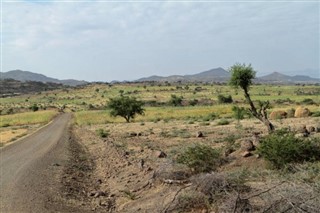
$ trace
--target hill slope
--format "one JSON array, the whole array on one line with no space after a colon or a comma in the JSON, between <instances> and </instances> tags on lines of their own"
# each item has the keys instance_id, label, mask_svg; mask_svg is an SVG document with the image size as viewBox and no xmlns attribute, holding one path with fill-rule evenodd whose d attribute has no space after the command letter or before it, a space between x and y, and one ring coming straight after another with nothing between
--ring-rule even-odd
<instances>
[{"instance_id":1,"label":"hill slope","mask_svg":"<svg viewBox=\"0 0 320 213\"><path fill-rule=\"evenodd\" d=\"M310 76L300 75L290 76L282 74L278 72L274 72L270 74L265 76L263 76L258 78L258 81L266 82L283 83L319 83L320 81L320 79L314 78L308 77Z\"/></svg>"},{"instance_id":2,"label":"hill slope","mask_svg":"<svg viewBox=\"0 0 320 213\"><path fill-rule=\"evenodd\" d=\"M230 73L222 68L217 68L191 75L174 75L165 77L159 76L152 76L136 80L137 82L150 81L163 82L167 81L168 82L175 82L179 81L184 82L227 82L230 77ZM265 83L280 83L284 84L303 83L320 83L320 79L312 78L308 76L302 75L291 76L287 75L278 72L274 72L268 75L256 78L254 82Z\"/></svg>"},{"instance_id":3,"label":"hill slope","mask_svg":"<svg viewBox=\"0 0 320 213\"><path fill-rule=\"evenodd\" d=\"M187 82L193 82L197 81L204 82L225 82L229 79L230 75L230 73L225 70L224 69L219 67L220 68L217 68L202 72L197 74L189 75L174 75L166 77L156 76L152 76L144 78L139 79L137 80L138 82L149 81L156 81L165 82L163 81L174 82L178 81Z\"/></svg>"},{"instance_id":4,"label":"hill slope","mask_svg":"<svg viewBox=\"0 0 320 213\"><path fill-rule=\"evenodd\" d=\"M1 72L0 75L1 75L1 79L13 79L19 81L25 82L28 81L47 82L48 82L67 85L72 86L82 85L88 83L84 81L72 80L73 79L67 80L61 80L49 77L46 76L41 74L35 73L28 71L17 70L13 70L11 71L5 72Z\"/></svg>"},{"instance_id":5,"label":"hill slope","mask_svg":"<svg viewBox=\"0 0 320 213\"><path fill-rule=\"evenodd\" d=\"M65 88L68 87L61 84L60 84L49 82L46 83L38 81L27 81L25 82L19 81L12 79L0 79L0 93L1 97L11 96L14 95L30 93L37 92L52 90Z\"/></svg>"}]
</instances>

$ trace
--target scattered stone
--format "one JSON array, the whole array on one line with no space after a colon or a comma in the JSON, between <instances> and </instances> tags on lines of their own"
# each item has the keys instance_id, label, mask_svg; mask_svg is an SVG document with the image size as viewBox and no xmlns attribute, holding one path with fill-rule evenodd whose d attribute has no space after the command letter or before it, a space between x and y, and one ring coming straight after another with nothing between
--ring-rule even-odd
<instances>
[{"instance_id":1,"label":"scattered stone","mask_svg":"<svg viewBox=\"0 0 320 213\"><path fill-rule=\"evenodd\" d=\"M106 196L106 193L102 191L97 191L94 195L95 198L97 198L101 196Z\"/></svg>"},{"instance_id":2,"label":"scattered stone","mask_svg":"<svg viewBox=\"0 0 320 213\"><path fill-rule=\"evenodd\" d=\"M302 134L303 137L307 137L311 134L310 133L307 129L305 125L301 127L300 127L297 132L301 134Z\"/></svg>"},{"instance_id":3,"label":"scattered stone","mask_svg":"<svg viewBox=\"0 0 320 213\"><path fill-rule=\"evenodd\" d=\"M310 114L310 110L308 108L304 108L300 106L300 107L297 108L295 112L294 117L299 118L304 117L308 117Z\"/></svg>"},{"instance_id":4,"label":"scattered stone","mask_svg":"<svg viewBox=\"0 0 320 213\"><path fill-rule=\"evenodd\" d=\"M144 162L145 164L144 159L141 159L138 164L138 167L141 169L145 168L144 167Z\"/></svg>"},{"instance_id":5,"label":"scattered stone","mask_svg":"<svg viewBox=\"0 0 320 213\"><path fill-rule=\"evenodd\" d=\"M155 156L159 158L163 158L167 157L167 154L162 151L156 151L155 154Z\"/></svg>"},{"instance_id":6,"label":"scattered stone","mask_svg":"<svg viewBox=\"0 0 320 213\"><path fill-rule=\"evenodd\" d=\"M227 157L236 150L232 149L234 148L227 148L224 153L224 156Z\"/></svg>"},{"instance_id":7,"label":"scattered stone","mask_svg":"<svg viewBox=\"0 0 320 213\"><path fill-rule=\"evenodd\" d=\"M138 136L142 136L142 133L140 132L139 131Z\"/></svg>"},{"instance_id":8,"label":"scattered stone","mask_svg":"<svg viewBox=\"0 0 320 213\"><path fill-rule=\"evenodd\" d=\"M102 180L100 179L98 179L97 182L97 184L102 184Z\"/></svg>"},{"instance_id":9,"label":"scattered stone","mask_svg":"<svg viewBox=\"0 0 320 213\"><path fill-rule=\"evenodd\" d=\"M204 137L203 133L200 131L197 132L197 137L199 138Z\"/></svg>"},{"instance_id":10,"label":"scattered stone","mask_svg":"<svg viewBox=\"0 0 320 213\"><path fill-rule=\"evenodd\" d=\"M91 192L87 195L91 197L95 195L96 193L96 191L92 191L94 192Z\"/></svg>"},{"instance_id":11,"label":"scattered stone","mask_svg":"<svg viewBox=\"0 0 320 213\"><path fill-rule=\"evenodd\" d=\"M147 172L154 170L150 167L149 166L146 170L146 172Z\"/></svg>"},{"instance_id":12,"label":"scattered stone","mask_svg":"<svg viewBox=\"0 0 320 213\"><path fill-rule=\"evenodd\" d=\"M248 139L245 139L241 141L241 150L246 151L251 151L255 150L255 148L252 141Z\"/></svg>"},{"instance_id":13,"label":"scattered stone","mask_svg":"<svg viewBox=\"0 0 320 213\"><path fill-rule=\"evenodd\" d=\"M249 151L246 151L242 153L242 157L248 157L252 155Z\"/></svg>"},{"instance_id":14,"label":"scattered stone","mask_svg":"<svg viewBox=\"0 0 320 213\"><path fill-rule=\"evenodd\" d=\"M257 159L261 157L261 155L260 154L256 154L255 156Z\"/></svg>"},{"instance_id":15,"label":"scattered stone","mask_svg":"<svg viewBox=\"0 0 320 213\"><path fill-rule=\"evenodd\" d=\"M129 133L130 138L131 137L134 137L138 135L136 132L133 132Z\"/></svg>"},{"instance_id":16,"label":"scattered stone","mask_svg":"<svg viewBox=\"0 0 320 213\"><path fill-rule=\"evenodd\" d=\"M308 132L311 133L311 132L315 132L316 130L314 126L309 126L308 128Z\"/></svg>"}]
</instances>

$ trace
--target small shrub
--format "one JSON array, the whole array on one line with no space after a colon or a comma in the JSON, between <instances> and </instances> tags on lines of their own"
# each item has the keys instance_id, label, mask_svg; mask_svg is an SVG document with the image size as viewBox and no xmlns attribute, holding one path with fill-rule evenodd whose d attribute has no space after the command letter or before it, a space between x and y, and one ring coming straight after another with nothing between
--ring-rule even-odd
<instances>
[{"instance_id":1,"label":"small shrub","mask_svg":"<svg viewBox=\"0 0 320 213\"><path fill-rule=\"evenodd\" d=\"M267 161L269 161L274 168L279 169L283 168L290 163L301 163L307 161L311 161L320 160L320 148L314 141L310 140L306 140L295 137L293 133L291 133L286 130L278 130L262 139L261 144L258 148L258 153L262 155Z\"/></svg>"},{"instance_id":2,"label":"small shrub","mask_svg":"<svg viewBox=\"0 0 320 213\"><path fill-rule=\"evenodd\" d=\"M104 138L108 137L109 133L107 132L103 129L99 129L96 131L98 135L99 136L102 138Z\"/></svg>"},{"instance_id":3,"label":"small shrub","mask_svg":"<svg viewBox=\"0 0 320 213\"><path fill-rule=\"evenodd\" d=\"M135 200L136 199L136 195L130 191L128 190L124 190L122 191L126 197L132 200Z\"/></svg>"},{"instance_id":4,"label":"small shrub","mask_svg":"<svg viewBox=\"0 0 320 213\"><path fill-rule=\"evenodd\" d=\"M0 125L0 127L9 127L11 125L8 123L4 123Z\"/></svg>"},{"instance_id":5,"label":"small shrub","mask_svg":"<svg viewBox=\"0 0 320 213\"><path fill-rule=\"evenodd\" d=\"M308 98L307 98L302 101L300 102L303 104L305 104L312 105L316 103L312 100L314 99Z\"/></svg>"},{"instance_id":6,"label":"small shrub","mask_svg":"<svg viewBox=\"0 0 320 213\"><path fill-rule=\"evenodd\" d=\"M218 102L221 103L232 103L233 101L232 96L230 95L226 96L219 94L218 97Z\"/></svg>"},{"instance_id":7,"label":"small shrub","mask_svg":"<svg viewBox=\"0 0 320 213\"><path fill-rule=\"evenodd\" d=\"M203 194L199 192L193 191L189 192L187 192L183 193L178 196L177 203L174 208L175 209L171 209L174 210L178 212L189 212L193 210L208 210L210 205L209 204L208 197Z\"/></svg>"},{"instance_id":8,"label":"small shrub","mask_svg":"<svg viewBox=\"0 0 320 213\"><path fill-rule=\"evenodd\" d=\"M312 117L320 117L320 111L317 111L312 113Z\"/></svg>"},{"instance_id":9,"label":"small shrub","mask_svg":"<svg viewBox=\"0 0 320 213\"><path fill-rule=\"evenodd\" d=\"M232 109L233 113L233 117L238 120L238 122L243 119L244 119L244 115L246 114L246 109L243 107L233 106Z\"/></svg>"},{"instance_id":10,"label":"small shrub","mask_svg":"<svg viewBox=\"0 0 320 213\"><path fill-rule=\"evenodd\" d=\"M229 121L225 119L220 119L222 120L219 120L217 124L220 125L228 125L230 122Z\"/></svg>"},{"instance_id":11,"label":"small shrub","mask_svg":"<svg viewBox=\"0 0 320 213\"><path fill-rule=\"evenodd\" d=\"M293 118L295 113L295 109L294 108L290 108L292 109L289 109L285 112L287 112L287 118Z\"/></svg>"},{"instance_id":12,"label":"small shrub","mask_svg":"<svg viewBox=\"0 0 320 213\"><path fill-rule=\"evenodd\" d=\"M14 112L13 108L10 108L6 110L5 114L9 115L14 113Z\"/></svg>"},{"instance_id":13,"label":"small shrub","mask_svg":"<svg viewBox=\"0 0 320 213\"><path fill-rule=\"evenodd\" d=\"M189 120L187 124L194 124L196 122L194 120L190 120L190 122Z\"/></svg>"},{"instance_id":14,"label":"small shrub","mask_svg":"<svg viewBox=\"0 0 320 213\"><path fill-rule=\"evenodd\" d=\"M91 104L88 105L88 110L94 110L96 108Z\"/></svg>"},{"instance_id":15,"label":"small shrub","mask_svg":"<svg viewBox=\"0 0 320 213\"><path fill-rule=\"evenodd\" d=\"M200 102L196 99L191 100L189 101L189 105L194 106L198 104Z\"/></svg>"},{"instance_id":16,"label":"small shrub","mask_svg":"<svg viewBox=\"0 0 320 213\"><path fill-rule=\"evenodd\" d=\"M215 113L211 113L209 114L203 118L203 121L212 121L216 119L217 117L218 119L218 115L215 114Z\"/></svg>"},{"instance_id":17,"label":"small shrub","mask_svg":"<svg viewBox=\"0 0 320 213\"><path fill-rule=\"evenodd\" d=\"M221 154L221 150L216 149L209 147L211 146L197 144L197 145L190 147L189 147L182 153L177 157L177 162L183 164L187 165L190 169L192 169L194 173L209 172L214 171L220 166L222 161Z\"/></svg>"},{"instance_id":18,"label":"small shrub","mask_svg":"<svg viewBox=\"0 0 320 213\"><path fill-rule=\"evenodd\" d=\"M171 98L169 101L169 104L173 106L181 106L182 104L183 97L181 95L180 97L173 94L172 93Z\"/></svg>"},{"instance_id":19,"label":"small shrub","mask_svg":"<svg viewBox=\"0 0 320 213\"><path fill-rule=\"evenodd\" d=\"M33 112L35 112L39 110L39 106L38 108L37 104L33 104L30 108Z\"/></svg>"}]
</instances>

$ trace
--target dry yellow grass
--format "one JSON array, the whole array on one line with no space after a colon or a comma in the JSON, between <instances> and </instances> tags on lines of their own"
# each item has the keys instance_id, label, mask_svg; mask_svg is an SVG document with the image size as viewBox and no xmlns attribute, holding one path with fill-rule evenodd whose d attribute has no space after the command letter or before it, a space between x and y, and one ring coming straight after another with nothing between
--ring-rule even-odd
<instances>
[{"instance_id":1,"label":"dry yellow grass","mask_svg":"<svg viewBox=\"0 0 320 213\"><path fill-rule=\"evenodd\" d=\"M27 128L23 128L21 129L11 130L7 130L0 132L0 143L3 145L14 140L27 134L28 130Z\"/></svg>"},{"instance_id":2,"label":"dry yellow grass","mask_svg":"<svg viewBox=\"0 0 320 213\"><path fill-rule=\"evenodd\" d=\"M211 113L215 113L221 117L231 116L231 109L232 105L216 105L214 106L208 106L186 107L147 107L143 116L139 115L133 120L136 122L150 121L165 120L176 119L178 120L183 119L194 118L198 118L202 116L206 116ZM103 124L112 122L119 123L126 121L121 117L112 117L109 115L109 111L105 110L99 111L81 111L75 113L75 123L80 125Z\"/></svg>"},{"instance_id":3,"label":"dry yellow grass","mask_svg":"<svg viewBox=\"0 0 320 213\"><path fill-rule=\"evenodd\" d=\"M34 124L40 124L47 123L53 119L58 113L57 111L53 111L47 110L47 111L27 112L23 113L19 113L10 115L6 115L0 116L0 127L13 126L27 125Z\"/></svg>"}]
</instances>

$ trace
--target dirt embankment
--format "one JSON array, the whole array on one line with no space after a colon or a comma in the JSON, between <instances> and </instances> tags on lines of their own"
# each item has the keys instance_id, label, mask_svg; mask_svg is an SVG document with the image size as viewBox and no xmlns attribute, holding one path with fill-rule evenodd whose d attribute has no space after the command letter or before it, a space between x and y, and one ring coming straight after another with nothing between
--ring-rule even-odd
<instances>
[{"instance_id":1,"label":"dirt embankment","mask_svg":"<svg viewBox=\"0 0 320 213\"><path fill-rule=\"evenodd\" d=\"M63 201L67 206L81 209L81 212L179 212L179 201L184 205L182 209L187 208L189 204L197 207L199 201L199 208L196 208L198 212L209 212L216 207L205 209L206 205L199 193L199 200L195 200L199 187L203 183L206 189L206 180L219 184L215 187L225 187L218 190L231 190L230 185L220 186L219 183L227 183L228 179L226 170L236 184L240 184L239 177L246 176L254 179L245 183L241 197L247 198L251 205L254 212L261 212L269 206L273 207L278 201L284 202L282 206L288 206L291 202L285 202L281 197L282 193L290 199L296 199L292 193L284 193L299 187L302 192L306 191L305 200L314 193L313 189L307 192L304 184L290 180L284 180L275 172L263 169L265 165L263 159L254 155L245 159L238 150L230 155L229 161L218 172L192 177L189 170L174 163L173 158L183 147L195 142L213 144L212 140L216 138L216 146L221 147L220 137L223 132L226 140L229 134L236 134L238 130L234 126L222 127L201 127L207 137L197 138L191 135L185 138L186 132L196 132L200 129L192 126L186 131L178 132L175 137L176 130L166 123L164 127L169 129L158 129L154 127L151 132L150 126L138 124L122 125L123 129L116 125L109 124L107 138L102 138L94 131L101 126L91 127L73 127L70 141L70 153L72 153L68 166L64 170L65 174L62 178L63 188ZM239 198L238 190L229 192L224 201L226 212L237 207ZM296 124L300 122L314 125L316 120L286 120L285 126ZM260 129L255 124L255 128L251 128L240 137L248 137L247 133ZM160 149L167 153L169 157L161 157ZM267 178L261 174L271 173ZM141 133L134 133L138 128ZM251 126L254 124L250 123L245 125ZM313 203L309 206L317 206ZM220 205L218 209L224 209ZM192 197L191 201L188 196Z\"/></svg>"},{"instance_id":2,"label":"dirt embankment","mask_svg":"<svg viewBox=\"0 0 320 213\"><path fill-rule=\"evenodd\" d=\"M139 155L135 155L127 151L111 138L105 139L98 138L94 133L86 129L74 127L72 132L72 136L70 142L70 149L72 156L65 170L65 175L62 179L63 187L62 191L65 203L70 206L81 208L83 212L91 211L100 212L165 212L169 207L175 197L176 193L180 190L182 182L178 184L167 184L162 181L169 177L167 172L171 167L171 163L166 159L159 159L155 156L150 158L157 159L158 163L163 167L156 167L143 160L154 155L154 151L150 150L139 150ZM149 159L148 162L153 161Z\"/></svg>"}]
</instances>

